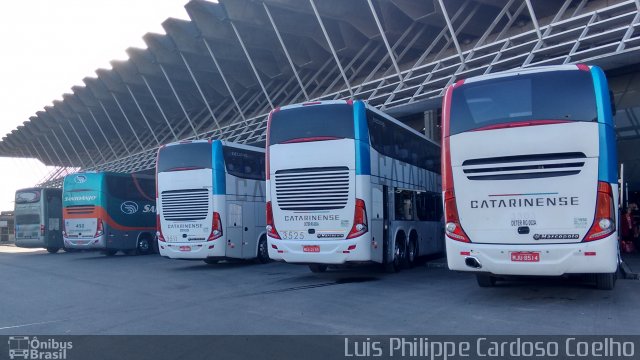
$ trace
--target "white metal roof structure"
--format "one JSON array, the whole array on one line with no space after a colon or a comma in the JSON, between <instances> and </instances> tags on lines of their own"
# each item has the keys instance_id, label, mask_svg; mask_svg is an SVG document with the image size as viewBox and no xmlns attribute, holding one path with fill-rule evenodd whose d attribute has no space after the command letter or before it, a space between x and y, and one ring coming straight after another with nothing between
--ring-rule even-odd
<instances>
[{"instance_id":1,"label":"white metal roof structure","mask_svg":"<svg viewBox=\"0 0 640 360\"><path fill-rule=\"evenodd\" d=\"M128 48L128 61L113 61L111 70L99 69L51 106L46 107L3 138L0 144L0 156L37 158L44 163L59 167L45 182L54 186L66 172L76 169L130 172L154 168L156 150L161 144L184 139L216 138L242 143L259 143L264 141L266 115L274 107L303 101L353 98L366 100L384 110L401 113L437 107L444 88L458 79L515 68L551 64L590 63L613 69L640 63L640 0L233 0L222 0L218 3L194 0L185 5L190 21L169 18L162 24L167 35L149 33L144 36L148 49Z\"/></svg>"}]
</instances>

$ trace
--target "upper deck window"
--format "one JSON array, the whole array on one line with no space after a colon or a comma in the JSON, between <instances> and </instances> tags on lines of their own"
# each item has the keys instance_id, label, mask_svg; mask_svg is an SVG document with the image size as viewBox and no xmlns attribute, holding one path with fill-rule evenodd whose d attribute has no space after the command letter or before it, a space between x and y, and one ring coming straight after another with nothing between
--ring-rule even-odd
<instances>
[{"instance_id":1,"label":"upper deck window","mask_svg":"<svg viewBox=\"0 0 640 360\"><path fill-rule=\"evenodd\" d=\"M274 113L271 120L269 139L271 145L291 142L335 139L354 138L354 129L353 106L346 104L333 104L329 105L319 105L305 106L282 110Z\"/></svg>"},{"instance_id":2,"label":"upper deck window","mask_svg":"<svg viewBox=\"0 0 640 360\"><path fill-rule=\"evenodd\" d=\"M452 135L489 126L514 122L543 120L580 121L597 121L597 115L594 86L589 72L577 71L555 71L540 73L525 74L468 83L464 84L453 91L451 106L450 133Z\"/></svg>"}]
</instances>

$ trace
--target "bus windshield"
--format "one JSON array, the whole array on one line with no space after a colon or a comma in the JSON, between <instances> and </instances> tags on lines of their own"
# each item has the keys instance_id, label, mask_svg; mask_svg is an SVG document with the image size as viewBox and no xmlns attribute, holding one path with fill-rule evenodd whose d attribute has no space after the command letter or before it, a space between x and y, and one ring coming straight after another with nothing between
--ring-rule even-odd
<instances>
[{"instance_id":1,"label":"bus windshield","mask_svg":"<svg viewBox=\"0 0 640 360\"><path fill-rule=\"evenodd\" d=\"M354 138L353 107L347 104L332 104L330 105L322 105L304 106L283 111L274 112L272 116L270 128L269 141L271 145L290 142L307 139L319 139L326 140L333 139Z\"/></svg>"},{"instance_id":2,"label":"bus windshield","mask_svg":"<svg viewBox=\"0 0 640 360\"><path fill-rule=\"evenodd\" d=\"M206 142L198 142L196 143L189 143L167 146L161 149L159 153L157 168L158 173L173 171L208 169L212 169L212 147L210 143Z\"/></svg>"},{"instance_id":3,"label":"bus windshield","mask_svg":"<svg viewBox=\"0 0 640 360\"><path fill-rule=\"evenodd\" d=\"M451 103L451 135L490 126L531 120L596 121L597 115L594 86L589 72L583 71L562 71L559 72L532 73L464 84L454 91Z\"/></svg>"}]
</instances>

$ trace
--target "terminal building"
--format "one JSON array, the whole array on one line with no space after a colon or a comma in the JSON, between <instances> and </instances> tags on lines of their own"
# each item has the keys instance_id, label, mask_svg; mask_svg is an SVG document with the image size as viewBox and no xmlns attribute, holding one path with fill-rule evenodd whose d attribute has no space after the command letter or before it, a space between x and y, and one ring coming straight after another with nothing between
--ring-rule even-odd
<instances>
[{"instance_id":1,"label":"terminal building","mask_svg":"<svg viewBox=\"0 0 640 360\"><path fill-rule=\"evenodd\" d=\"M178 140L214 138L249 144L264 144L267 113L276 107L299 102L338 99L363 99L439 142L440 108L444 89L455 81L477 75L533 66L582 63L601 66L606 72L617 109L616 124L620 161L624 166L624 181L632 191L640 189L640 131L640 1L631 0L221 0L217 3L201 0L193 0L184 5L191 20L168 19L161 24L167 34L148 33L143 37L148 49L129 48L127 61L112 61L112 69L98 69L51 106L47 106L1 139L0 156L34 158L54 168L42 186L60 186L63 175L80 169L125 172L153 172L158 146Z\"/></svg>"}]
</instances>

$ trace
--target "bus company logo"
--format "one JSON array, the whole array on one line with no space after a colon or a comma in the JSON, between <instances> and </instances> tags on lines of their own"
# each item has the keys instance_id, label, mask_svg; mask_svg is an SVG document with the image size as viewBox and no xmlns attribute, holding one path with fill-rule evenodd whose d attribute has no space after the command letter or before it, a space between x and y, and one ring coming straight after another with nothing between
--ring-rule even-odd
<instances>
[{"instance_id":1,"label":"bus company logo","mask_svg":"<svg viewBox=\"0 0 640 360\"><path fill-rule=\"evenodd\" d=\"M36 337L22 336L10 336L8 341L9 349L9 359L56 359L60 360L67 359L68 353L73 347L73 343L70 341L59 341L52 339L41 340Z\"/></svg>"},{"instance_id":2,"label":"bus company logo","mask_svg":"<svg viewBox=\"0 0 640 360\"><path fill-rule=\"evenodd\" d=\"M76 175L74 178L74 182L78 184L82 184L86 182L87 181L87 177L84 175Z\"/></svg>"},{"instance_id":3,"label":"bus company logo","mask_svg":"<svg viewBox=\"0 0 640 360\"><path fill-rule=\"evenodd\" d=\"M126 201L121 204L121 210L124 214L131 215L137 213L139 209L138 204L132 201Z\"/></svg>"},{"instance_id":4,"label":"bus company logo","mask_svg":"<svg viewBox=\"0 0 640 360\"><path fill-rule=\"evenodd\" d=\"M533 237L534 240L575 240L579 239L579 234L534 234Z\"/></svg>"}]
</instances>

